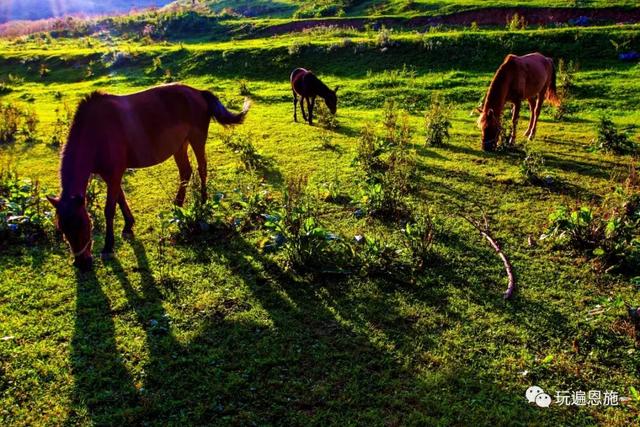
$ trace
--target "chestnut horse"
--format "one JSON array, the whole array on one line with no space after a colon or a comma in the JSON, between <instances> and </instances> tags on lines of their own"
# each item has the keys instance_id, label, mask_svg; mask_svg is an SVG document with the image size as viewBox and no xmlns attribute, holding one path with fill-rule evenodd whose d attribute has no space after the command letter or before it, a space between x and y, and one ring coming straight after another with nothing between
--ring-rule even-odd
<instances>
[{"instance_id":1,"label":"chestnut horse","mask_svg":"<svg viewBox=\"0 0 640 427\"><path fill-rule=\"evenodd\" d=\"M333 90L330 89L323 83L310 71L303 68L297 68L289 75L293 93L294 115L294 121L297 121L297 108L298 96L300 96L300 108L304 119L312 126L313 112L316 97L319 96L324 99L325 103L332 114L336 114L337 104L337 97L336 93L340 87L337 87ZM306 99L308 111L308 116L305 114L304 105Z\"/></svg>"},{"instance_id":2,"label":"chestnut horse","mask_svg":"<svg viewBox=\"0 0 640 427\"><path fill-rule=\"evenodd\" d=\"M526 99L529 103L531 114L528 128L524 135L530 140L535 136L538 120L545 97L553 105L557 106L559 102L556 92L556 72L553 60L537 52L522 56L508 55L496 73L488 90L478 123L482 131L482 146L484 150L494 150L501 130L501 121L502 113L505 103L510 101L513 105L512 114L513 129L510 143L515 142L516 128L522 101Z\"/></svg>"},{"instance_id":3,"label":"chestnut horse","mask_svg":"<svg viewBox=\"0 0 640 427\"><path fill-rule=\"evenodd\" d=\"M57 225L70 245L77 267L85 269L91 267L92 257L91 221L86 208L86 190L92 173L100 175L107 184L107 196L104 211L106 222L105 244L100 255L106 259L113 255L114 240L113 223L116 204L120 207L125 220L123 237L131 236L134 220L121 187L121 180L126 168L143 168L158 164L173 156L179 168L180 182L175 202L179 206L183 204L187 185L192 173L187 151L190 144L196 157L201 184L201 197L206 198L207 167L205 149L209 124L212 117L224 126L243 122L250 104L246 100L243 111L237 114L230 113L210 91L202 91L182 84L172 84L153 88L126 96L119 96L95 92L81 101L76 111L67 141L62 151L60 172L61 192L60 197L47 197L56 209Z\"/></svg>"}]
</instances>

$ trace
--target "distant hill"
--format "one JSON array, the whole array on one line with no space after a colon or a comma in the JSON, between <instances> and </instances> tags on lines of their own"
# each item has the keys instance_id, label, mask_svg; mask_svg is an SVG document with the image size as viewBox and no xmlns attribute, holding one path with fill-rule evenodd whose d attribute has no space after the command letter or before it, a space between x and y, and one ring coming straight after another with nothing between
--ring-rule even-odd
<instances>
[{"instance_id":1,"label":"distant hill","mask_svg":"<svg viewBox=\"0 0 640 427\"><path fill-rule=\"evenodd\" d=\"M130 10L155 6L162 6L171 2L171 0L52 0L0 0L0 23L6 22L12 20L30 20L43 19L67 15L78 14L104 14L121 12L125 12Z\"/></svg>"}]
</instances>

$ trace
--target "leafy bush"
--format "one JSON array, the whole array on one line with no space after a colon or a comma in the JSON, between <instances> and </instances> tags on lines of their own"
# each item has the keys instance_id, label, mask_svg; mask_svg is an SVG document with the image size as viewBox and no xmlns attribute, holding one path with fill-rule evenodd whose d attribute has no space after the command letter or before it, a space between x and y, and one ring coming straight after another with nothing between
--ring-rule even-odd
<instances>
[{"instance_id":1,"label":"leafy bush","mask_svg":"<svg viewBox=\"0 0 640 427\"><path fill-rule=\"evenodd\" d=\"M526 29L526 22L524 16L520 16L517 12L511 16L511 17L507 23L506 28L507 30L511 31L515 31L522 30Z\"/></svg>"},{"instance_id":2,"label":"leafy bush","mask_svg":"<svg viewBox=\"0 0 640 427\"><path fill-rule=\"evenodd\" d=\"M11 143L17 141L20 136L26 142L33 142L37 139L36 136L37 126L39 121L37 114L33 108L22 108L13 104L0 104L0 144L5 143Z\"/></svg>"},{"instance_id":3,"label":"leafy bush","mask_svg":"<svg viewBox=\"0 0 640 427\"><path fill-rule=\"evenodd\" d=\"M451 109L444 101L440 95L433 95L429 109L425 113L425 121L426 135L425 144L433 146L443 146L450 138L449 130L452 126L450 119Z\"/></svg>"},{"instance_id":4,"label":"leafy bush","mask_svg":"<svg viewBox=\"0 0 640 427\"><path fill-rule=\"evenodd\" d=\"M261 155L259 153L253 144L251 134L237 133L233 130L228 130L223 133L222 140L223 144L239 155L239 158L246 170L250 170L265 169L268 165L268 161Z\"/></svg>"},{"instance_id":5,"label":"leafy bush","mask_svg":"<svg viewBox=\"0 0 640 427\"><path fill-rule=\"evenodd\" d=\"M51 133L50 145L54 147L60 147L67 141L73 118L73 111L66 101L61 105L57 106L55 110L55 120L52 135Z\"/></svg>"},{"instance_id":6,"label":"leafy bush","mask_svg":"<svg viewBox=\"0 0 640 427\"><path fill-rule=\"evenodd\" d=\"M315 104L314 112L317 114L317 121L320 126L325 129L330 130L334 130L338 128L339 124L336 115L332 114L323 102L319 102Z\"/></svg>"},{"instance_id":7,"label":"leafy bush","mask_svg":"<svg viewBox=\"0 0 640 427\"><path fill-rule=\"evenodd\" d=\"M263 225L264 221L264 215L272 209L274 201L263 179L258 178L255 172L251 170L246 174L243 173L232 194L234 198L229 202L230 206L231 222L236 230L243 231L257 228Z\"/></svg>"},{"instance_id":8,"label":"leafy bush","mask_svg":"<svg viewBox=\"0 0 640 427\"><path fill-rule=\"evenodd\" d=\"M355 263L358 265L361 276L372 276L393 277L404 276L406 266L403 262L402 257L402 250L394 246L387 240L378 239L374 237L358 235L355 240L357 244L354 248Z\"/></svg>"},{"instance_id":9,"label":"leafy bush","mask_svg":"<svg viewBox=\"0 0 640 427\"><path fill-rule=\"evenodd\" d=\"M9 171L0 171L0 242L7 242L32 243L39 239L46 237L52 226L53 212L49 210L50 204L44 199L44 192L37 181L20 179L16 173Z\"/></svg>"},{"instance_id":10,"label":"leafy bush","mask_svg":"<svg viewBox=\"0 0 640 427\"><path fill-rule=\"evenodd\" d=\"M544 170L544 157L539 153L528 150L526 150L525 157L520 165L520 172L525 182L534 183L538 183L542 181L541 175Z\"/></svg>"},{"instance_id":11,"label":"leafy bush","mask_svg":"<svg viewBox=\"0 0 640 427\"><path fill-rule=\"evenodd\" d=\"M220 193L212 193L215 195L203 201L200 195L200 184L198 179L194 177L189 188L191 193L183 207L174 205L169 212L163 212L160 216L162 221L165 225L166 229L176 228L172 235L179 240L187 241L200 236L214 229L221 228L225 228L220 217L220 205L224 195Z\"/></svg>"},{"instance_id":12,"label":"leafy bush","mask_svg":"<svg viewBox=\"0 0 640 427\"><path fill-rule=\"evenodd\" d=\"M609 210L604 207L597 208L584 206L572 211L562 205L549 217L550 223L546 231L541 238L551 238L555 245L569 248L597 261L604 267L618 266L636 271L640 266L640 194L636 193L631 195L625 195L619 198L619 203Z\"/></svg>"},{"instance_id":13,"label":"leafy bush","mask_svg":"<svg viewBox=\"0 0 640 427\"><path fill-rule=\"evenodd\" d=\"M332 233L323 226L306 195L307 178L303 175L288 180L284 194L284 203L281 208L270 214L264 215L265 221L264 226L273 233L263 247L264 250L282 250L285 255L286 267L298 272L315 272L330 273L341 272L349 253L349 247L336 234Z\"/></svg>"},{"instance_id":14,"label":"leafy bush","mask_svg":"<svg viewBox=\"0 0 640 427\"><path fill-rule=\"evenodd\" d=\"M356 150L356 156L353 162L354 165L359 165L365 176L365 180L369 177L373 177L380 173L384 170L385 165L380 156L384 153L385 149L379 138L376 136L375 131L370 124L366 124L361 130L360 136L357 141Z\"/></svg>"},{"instance_id":15,"label":"leafy bush","mask_svg":"<svg viewBox=\"0 0 640 427\"><path fill-rule=\"evenodd\" d=\"M618 154L635 153L639 147L632 141L627 133L618 129L610 118L604 115L600 120L597 131L597 136L593 141L594 145L592 149L613 152Z\"/></svg>"},{"instance_id":16,"label":"leafy bush","mask_svg":"<svg viewBox=\"0 0 640 427\"><path fill-rule=\"evenodd\" d=\"M554 119L561 120L572 111L569 103L572 101L572 92L575 87L575 74L578 70L578 66L571 60L568 62L561 58L558 63L557 72L558 87L557 90L558 97L560 104L555 110L554 115Z\"/></svg>"},{"instance_id":17,"label":"leafy bush","mask_svg":"<svg viewBox=\"0 0 640 427\"><path fill-rule=\"evenodd\" d=\"M361 200L364 211L368 214L389 220L395 217L404 216L407 212L405 198L413 188L412 178L415 165L415 159L414 154L410 147L412 130L408 123L408 117L405 112L400 115L395 110L395 105L394 101L388 101L385 105L383 125L385 129L385 138L378 137L371 126L367 125L362 129L356 150L357 154L353 163L360 166L363 174L363 182Z\"/></svg>"},{"instance_id":18,"label":"leafy bush","mask_svg":"<svg viewBox=\"0 0 640 427\"><path fill-rule=\"evenodd\" d=\"M402 230L404 238L404 244L410 256L413 268L418 272L423 271L429 258L432 253L432 247L435 237L435 227L434 220L431 214L427 212L417 214L412 222L407 222Z\"/></svg>"},{"instance_id":19,"label":"leafy bush","mask_svg":"<svg viewBox=\"0 0 640 427\"><path fill-rule=\"evenodd\" d=\"M248 84L247 80L243 79L238 80L239 87L239 91L240 95L245 96L250 96L251 92L249 88L248 89Z\"/></svg>"},{"instance_id":20,"label":"leafy bush","mask_svg":"<svg viewBox=\"0 0 640 427\"><path fill-rule=\"evenodd\" d=\"M9 143L13 142L17 139L22 113L22 112L17 106L10 104L0 104L0 143Z\"/></svg>"}]
</instances>

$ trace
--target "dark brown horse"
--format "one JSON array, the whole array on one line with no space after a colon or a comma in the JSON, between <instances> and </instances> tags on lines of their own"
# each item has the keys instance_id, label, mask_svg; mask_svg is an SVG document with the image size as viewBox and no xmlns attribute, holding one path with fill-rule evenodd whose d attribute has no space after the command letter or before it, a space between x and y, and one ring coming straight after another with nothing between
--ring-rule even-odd
<instances>
[{"instance_id":1,"label":"dark brown horse","mask_svg":"<svg viewBox=\"0 0 640 427\"><path fill-rule=\"evenodd\" d=\"M513 129L510 143L515 142L516 128L522 101L526 99L529 103L531 114L529 126L524 135L530 140L534 138L540 113L545 98L555 105L559 104L556 92L556 73L553 60L537 52L522 56L508 55L496 73L488 90L478 123L482 131L482 146L484 150L494 150L501 130L501 121L502 113L505 103L510 101L513 105L512 116Z\"/></svg>"},{"instance_id":2,"label":"dark brown horse","mask_svg":"<svg viewBox=\"0 0 640 427\"><path fill-rule=\"evenodd\" d=\"M330 89L323 83L310 71L303 68L296 68L291 74L290 79L293 93L294 115L294 121L297 121L297 108L298 96L300 96L300 107L304 120L309 122L312 126L313 114L313 110L315 103L316 96L323 98L328 108L332 114L336 114L337 104L337 95L338 87L333 90ZM306 99L308 114L308 118L304 108L304 103Z\"/></svg>"},{"instance_id":3,"label":"dark brown horse","mask_svg":"<svg viewBox=\"0 0 640 427\"><path fill-rule=\"evenodd\" d=\"M192 173L187 151L190 144L196 156L201 183L201 197L206 198L206 182L207 168L205 150L209 124L212 117L224 125L242 123L250 105L246 100L243 112L236 114L229 112L211 92L198 90L185 85L173 84L153 88L126 96L119 96L95 92L81 101L75 114L68 139L62 152L60 169L61 193L57 198L49 197L50 202L56 207L57 224L71 247L75 260L74 265L84 269L91 266L92 256L91 221L86 209L86 189L92 173L100 175L107 184L107 198L104 211L106 222L105 244L101 254L104 259L113 255L114 239L113 224L116 202L122 211L125 221L123 236L131 236L134 220L121 187L121 180L126 168L143 168L158 164L173 156L178 166L180 178L179 188L175 200L176 205L183 205L187 185Z\"/></svg>"}]
</instances>

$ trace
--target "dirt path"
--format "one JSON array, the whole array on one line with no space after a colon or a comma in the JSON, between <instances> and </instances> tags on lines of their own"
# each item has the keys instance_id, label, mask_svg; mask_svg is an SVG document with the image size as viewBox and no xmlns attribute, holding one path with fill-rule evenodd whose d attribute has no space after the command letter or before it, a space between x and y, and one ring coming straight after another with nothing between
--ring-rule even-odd
<instances>
[{"instance_id":1,"label":"dirt path","mask_svg":"<svg viewBox=\"0 0 640 427\"><path fill-rule=\"evenodd\" d=\"M296 32L320 26L334 26L344 28L354 28L361 29L367 24L376 25L414 27L423 27L441 24L448 25L469 25L474 22L480 25L505 25L515 13L523 17L528 25L539 25L555 23L565 23L585 16L590 24L599 23L635 23L640 22L640 8L627 9L621 8L538 8L514 7L512 8L484 8L438 16L421 16L410 18L375 17L365 18L335 18L300 20L272 26L265 29L259 33L269 35Z\"/></svg>"}]
</instances>

